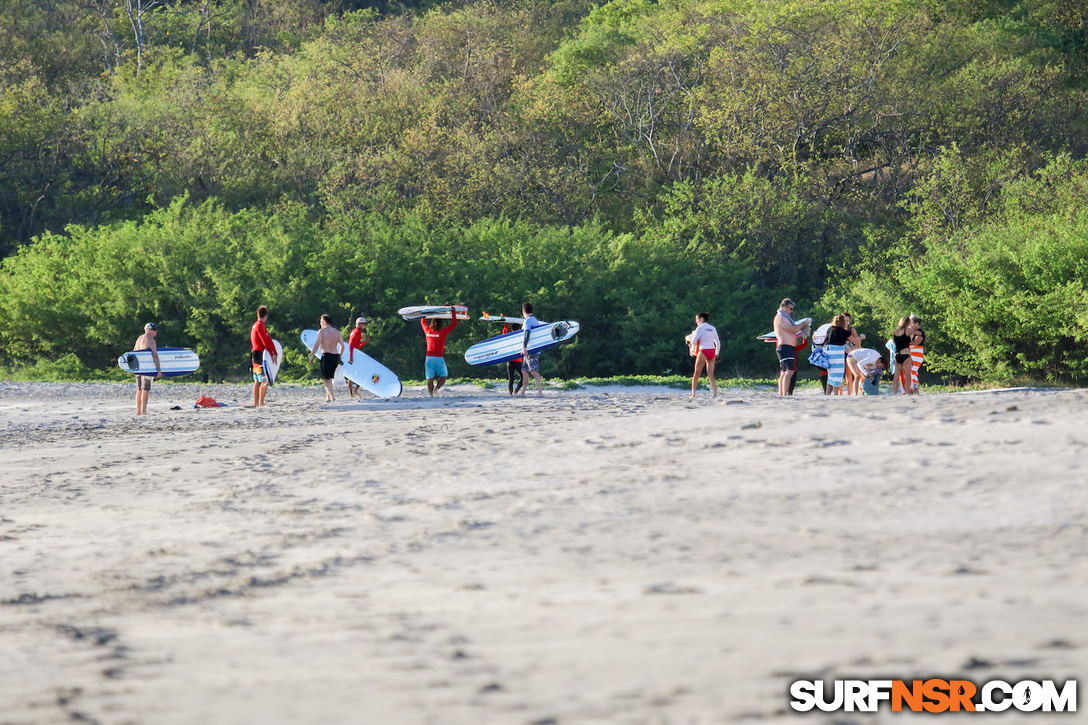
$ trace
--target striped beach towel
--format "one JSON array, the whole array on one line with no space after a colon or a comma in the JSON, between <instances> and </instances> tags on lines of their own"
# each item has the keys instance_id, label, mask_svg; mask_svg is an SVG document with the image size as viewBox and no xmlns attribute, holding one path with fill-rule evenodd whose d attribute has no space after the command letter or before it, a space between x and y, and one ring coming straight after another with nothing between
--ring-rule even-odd
<instances>
[{"instance_id":1,"label":"striped beach towel","mask_svg":"<svg viewBox=\"0 0 1088 725\"><path fill-rule=\"evenodd\" d=\"M918 371L924 360L924 347L917 345L910 345L910 352L912 360L912 389L916 391L919 387Z\"/></svg>"},{"instance_id":2,"label":"striped beach towel","mask_svg":"<svg viewBox=\"0 0 1088 725\"><path fill-rule=\"evenodd\" d=\"M842 385L844 375L846 346L838 345L828 345L825 347L828 358L828 384L833 387L838 387Z\"/></svg>"}]
</instances>

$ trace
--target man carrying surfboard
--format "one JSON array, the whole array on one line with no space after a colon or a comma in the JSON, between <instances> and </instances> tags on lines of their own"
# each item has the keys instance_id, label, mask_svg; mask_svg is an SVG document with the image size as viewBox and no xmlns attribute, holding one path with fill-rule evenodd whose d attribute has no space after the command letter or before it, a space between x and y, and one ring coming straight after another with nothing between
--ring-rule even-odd
<instances>
[{"instance_id":1,"label":"man carrying surfboard","mask_svg":"<svg viewBox=\"0 0 1088 725\"><path fill-rule=\"evenodd\" d=\"M369 343L369 334L367 328L368 322L365 317L359 316L355 322L355 326L350 333L347 345L348 349L348 364L354 363L354 351L357 349L361 351L364 346ZM355 394L361 387L350 379L346 379L349 395L352 399Z\"/></svg>"},{"instance_id":2,"label":"man carrying surfboard","mask_svg":"<svg viewBox=\"0 0 1088 725\"><path fill-rule=\"evenodd\" d=\"M152 381L162 378L162 368L158 355L156 339L158 327L157 323L149 322L144 325L144 333L135 340L133 351L147 350L151 352L154 361L156 373L153 377L149 375L136 375L137 386L136 399L137 415L144 415L147 411L147 407Z\"/></svg>"},{"instance_id":3,"label":"man carrying surfboard","mask_svg":"<svg viewBox=\"0 0 1088 725\"><path fill-rule=\"evenodd\" d=\"M444 348L447 337L458 324L457 314L454 307L450 305L449 310L451 318L448 324L444 320L424 318L420 320L425 336L427 348L425 360L425 375L429 395L433 396L444 384L448 378L448 368L444 358Z\"/></svg>"},{"instance_id":4,"label":"man carrying surfboard","mask_svg":"<svg viewBox=\"0 0 1088 725\"><path fill-rule=\"evenodd\" d=\"M534 377L536 384L538 397L543 395L542 379L540 372L540 352L529 353L528 348L531 330L541 325L539 321L533 314L533 305L527 301L522 304L522 309L524 321L523 326L523 344L522 355L523 359L522 374L522 386L520 391L517 395L524 396L530 374Z\"/></svg>"},{"instance_id":5,"label":"man carrying surfboard","mask_svg":"<svg viewBox=\"0 0 1088 725\"><path fill-rule=\"evenodd\" d=\"M272 340L267 330L265 321L268 314L268 308L261 304L257 309L257 319L251 328L251 362L253 381L253 391L254 407L260 407L264 405L269 382L265 373L263 363L263 357L265 350L269 353L273 361L277 361L277 353Z\"/></svg>"},{"instance_id":6,"label":"man carrying surfboard","mask_svg":"<svg viewBox=\"0 0 1088 725\"><path fill-rule=\"evenodd\" d=\"M321 373L326 395L326 402L334 402L332 390L333 379L341 362L341 355L346 346L341 334L338 329L332 326L330 314L322 314L320 321L320 328L315 342L308 357L308 363L313 361L319 350L321 351Z\"/></svg>"}]
</instances>

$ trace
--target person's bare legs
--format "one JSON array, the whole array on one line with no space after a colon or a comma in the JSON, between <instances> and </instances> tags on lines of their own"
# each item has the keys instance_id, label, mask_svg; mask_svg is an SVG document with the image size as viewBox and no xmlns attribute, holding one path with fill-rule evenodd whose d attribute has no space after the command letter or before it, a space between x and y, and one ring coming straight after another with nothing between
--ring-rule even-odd
<instances>
[{"instance_id":1,"label":"person's bare legs","mask_svg":"<svg viewBox=\"0 0 1088 725\"><path fill-rule=\"evenodd\" d=\"M791 370L785 370L780 373L779 382L779 396L789 396L789 388L790 382L795 372Z\"/></svg>"},{"instance_id":2,"label":"person's bare legs","mask_svg":"<svg viewBox=\"0 0 1088 725\"><path fill-rule=\"evenodd\" d=\"M515 397L520 396L525 396L526 391L528 387L529 374L523 363L523 367L521 372L522 376L522 384L521 388L518 393L514 393Z\"/></svg>"},{"instance_id":3,"label":"person's bare legs","mask_svg":"<svg viewBox=\"0 0 1088 725\"><path fill-rule=\"evenodd\" d=\"M447 377L438 377L434 386L434 392L436 393L440 390L447 380Z\"/></svg>"},{"instance_id":4,"label":"person's bare legs","mask_svg":"<svg viewBox=\"0 0 1088 725\"><path fill-rule=\"evenodd\" d=\"M717 389L715 373L716 358L713 360L709 360L707 364L707 374L709 379L712 395L712 397L717 397Z\"/></svg>"},{"instance_id":5,"label":"person's bare legs","mask_svg":"<svg viewBox=\"0 0 1088 725\"><path fill-rule=\"evenodd\" d=\"M332 379L323 379L323 384L325 389L326 395L326 402L334 402L333 393L332 391L333 381Z\"/></svg>"},{"instance_id":6,"label":"person's bare legs","mask_svg":"<svg viewBox=\"0 0 1088 725\"><path fill-rule=\"evenodd\" d=\"M913 363L912 359L908 354L907 359L900 363L898 369L899 381L903 394L909 394L911 391L911 384L913 369Z\"/></svg>"},{"instance_id":7,"label":"person's bare legs","mask_svg":"<svg viewBox=\"0 0 1088 725\"><path fill-rule=\"evenodd\" d=\"M355 391L360 387L356 385L351 381L347 379L347 386L349 393L349 398L355 398Z\"/></svg>"},{"instance_id":8,"label":"person's bare legs","mask_svg":"<svg viewBox=\"0 0 1088 725\"><path fill-rule=\"evenodd\" d=\"M427 387L429 396L433 396L435 389L435 382L434 378L427 378Z\"/></svg>"},{"instance_id":9,"label":"person's bare legs","mask_svg":"<svg viewBox=\"0 0 1088 725\"><path fill-rule=\"evenodd\" d=\"M268 389L267 381L259 384L259 401L258 406L264 406Z\"/></svg>"},{"instance_id":10,"label":"person's bare legs","mask_svg":"<svg viewBox=\"0 0 1088 725\"><path fill-rule=\"evenodd\" d=\"M694 399L696 397L698 382L703 368L708 364L705 356L701 351L696 355L694 369L692 378L690 399Z\"/></svg>"},{"instance_id":11,"label":"person's bare legs","mask_svg":"<svg viewBox=\"0 0 1088 725\"><path fill-rule=\"evenodd\" d=\"M254 380L253 389L253 402L255 407L261 406L261 398L260 391L261 383Z\"/></svg>"},{"instance_id":12,"label":"person's bare legs","mask_svg":"<svg viewBox=\"0 0 1088 725\"><path fill-rule=\"evenodd\" d=\"M147 411L147 404L150 391L141 390L137 390L136 402L137 404L137 415L144 415Z\"/></svg>"}]
</instances>

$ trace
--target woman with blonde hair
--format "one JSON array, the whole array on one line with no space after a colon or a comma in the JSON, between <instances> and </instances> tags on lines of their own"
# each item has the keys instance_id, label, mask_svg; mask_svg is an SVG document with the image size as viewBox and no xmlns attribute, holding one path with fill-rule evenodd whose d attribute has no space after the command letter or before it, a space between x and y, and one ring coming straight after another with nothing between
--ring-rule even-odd
<instances>
[{"instance_id":1,"label":"woman with blonde hair","mask_svg":"<svg viewBox=\"0 0 1088 725\"><path fill-rule=\"evenodd\" d=\"M826 340L828 345L835 346L846 346L851 338L851 333L844 315L840 314L833 317L832 326L828 333ZM842 379L839 379L839 385L832 388L831 394L838 395L842 395ZM845 376L845 358L843 362Z\"/></svg>"},{"instance_id":2,"label":"woman with blonde hair","mask_svg":"<svg viewBox=\"0 0 1088 725\"><path fill-rule=\"evenodd\" d=\"M912 326L909 316L905 316L900 319L891 339L895 350L896 375L894 381L893 393L898 393L901 389L904 394L910 393L912 386L913 364L910 350Z\"/></svg>"}]
</instances>

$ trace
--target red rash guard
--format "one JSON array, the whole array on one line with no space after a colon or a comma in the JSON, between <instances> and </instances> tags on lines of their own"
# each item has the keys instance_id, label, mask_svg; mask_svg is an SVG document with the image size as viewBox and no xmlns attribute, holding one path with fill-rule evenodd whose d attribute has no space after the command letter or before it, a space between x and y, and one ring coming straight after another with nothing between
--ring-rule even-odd
<instances>
[{"instance_id":1,"label":"red rash guard","mask_svg":"<svg viewBox=\"0 0 1088 725\"><path fill-rule=\"evenodd\" d=\"M363 337L362 329L357 327L350 332L348 344L349 349L362 349L367 344Z\"/></svg>"},{"instance_id":2,"label":"red rash guard","mask_svg":"<svg viewBox=\"0 0 1088 725\"><path fill-rule=\"evenodd\" d=\"M275 352L274 346L263 320L257 320L253 325L251 329L251 351L261 351L266 350L270 352Z\"/></svg>"},{"instance_id":3,"label":"red rash guard","mask_svg":"<svg viewBox=\"0 0 1088 725\"><path fill-rule=\"evenodd\" d=\"M427 349L426 355L430 357L443 357L446 338L451 331L457 326L457 320L455 316L449 325L439 330L432 330L428 325L426 319L421 319L421 325L424 331L426 337Z\"/></svg>"}]
</instances>

